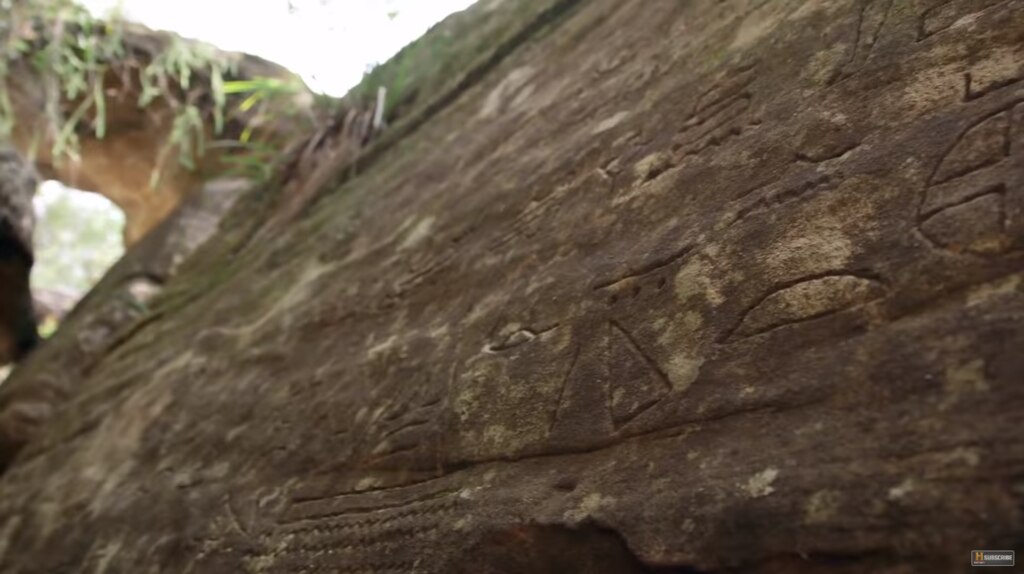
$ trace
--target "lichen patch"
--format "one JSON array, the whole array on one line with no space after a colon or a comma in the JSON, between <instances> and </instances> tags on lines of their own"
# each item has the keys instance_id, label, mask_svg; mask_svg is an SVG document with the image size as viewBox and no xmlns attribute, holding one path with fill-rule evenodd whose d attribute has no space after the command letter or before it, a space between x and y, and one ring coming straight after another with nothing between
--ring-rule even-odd
<instances>
[{"instance_id":1,"label":"lichen patch","mask_svg":"<svg viewBox=\"0 0 1024 574\"><path fill-rule=\"evenodd\" d=\"M763 497L771 494L776 490L772 485L779 475L779 470L773 467L769 467L753 476L746 483L743 488L750 497L755 498Z\"/></svg>"}]
</instances>

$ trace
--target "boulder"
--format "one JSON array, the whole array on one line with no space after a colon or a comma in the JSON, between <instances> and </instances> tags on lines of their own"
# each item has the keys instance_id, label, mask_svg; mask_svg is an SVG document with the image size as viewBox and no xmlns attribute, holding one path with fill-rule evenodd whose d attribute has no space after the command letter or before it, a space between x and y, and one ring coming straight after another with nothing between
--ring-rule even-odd
<instances>
[{"instance_id":1,"label":"boulder","mask_svg":"<svg viewBox=\"0 0 1024 574\"><path fill-rule=\"evenodd\" d=\"M63 572L247 572L508 573L563 572L964 573L973 550L1024 547L1024 201L1024 3L1017 1L608 0L481 1L460 18L500 18L502 34L478 53L459 52L451 82L427 83L382 136L360 152L323 156L324 170L286 171L240 198L217 231L87 368L69 372L63 394L36 401L45 419L10 450L0 485L0 571L24 574ZM49 375L32 360L14 375L25 389ZM419 42L459 43L442 25Z\"/></svg>"}]
</instances>

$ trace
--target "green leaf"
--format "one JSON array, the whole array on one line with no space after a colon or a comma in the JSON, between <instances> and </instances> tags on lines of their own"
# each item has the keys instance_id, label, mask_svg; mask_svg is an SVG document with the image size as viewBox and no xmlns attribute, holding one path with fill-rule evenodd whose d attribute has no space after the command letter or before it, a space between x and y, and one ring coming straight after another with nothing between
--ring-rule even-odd
<instances>
[{"instance_id":1,"label":"green leaf","mask_svg":"<svg viewBox=\"0 0 1024 574\"><path fill-rule=\"evenodd\" d=\"M105 96L103 92L102 80L93 82L93 99L95 100L96 114L94 125L97 139L104 139L106 131L106 107Z\"/></svg>"},{"instance_id":2,"label":"green leaf","mask_svg":"<svg viewBox=\"0 0 1024 574\"><path fill-rule=\"evenodd\" d=\"M258 103L262 97L262 93L258 92L254 92L241 103L238 107L240 111L244 112L248 111Z\"/></svg>"}]
</instances>

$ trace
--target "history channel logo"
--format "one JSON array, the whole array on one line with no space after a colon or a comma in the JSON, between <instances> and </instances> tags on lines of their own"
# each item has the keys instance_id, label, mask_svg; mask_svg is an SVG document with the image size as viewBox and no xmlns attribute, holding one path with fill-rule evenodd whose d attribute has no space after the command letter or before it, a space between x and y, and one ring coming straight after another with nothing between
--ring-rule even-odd
<instances>
[{"instance_id":1,"label":"history channel logo","mask_svg":"<svg viewBox=\"0 0 1024 574\"><path fill-rule=\"evenodd\" d=\"M1015 554L1013 550L973 550L971 553L971 566L1009 566L1011 567L1015 565Z\"/></svg>"}]
</instances>

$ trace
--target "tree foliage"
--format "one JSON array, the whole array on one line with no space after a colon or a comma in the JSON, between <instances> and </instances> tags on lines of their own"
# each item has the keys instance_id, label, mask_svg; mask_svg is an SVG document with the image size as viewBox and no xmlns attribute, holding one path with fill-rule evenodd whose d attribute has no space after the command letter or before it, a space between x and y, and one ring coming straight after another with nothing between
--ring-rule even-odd
<instances>
[{"instance_id":1,"label":"tree foliage","mask_svg":"<svg viewBox=\"0 0 1024 574\"><path fill-rule=\"evenodd\" d=\"M282 104L306 88L298 78L261 77L242 74L238 69L239 59L204 43L183 39L173 34L152 32L113 16L101 22L72 0L0 0L0 138L9 137L17 121L10 92L15 70L29 70L40 83L45 101L45 126L34 135L34 146L47 144L53 161L77 160L83 133L102 140L108 131L108 101L128 90L137 95L137 105L143 109L157 104L171 108L173 115L171 131L155 164L160 166L173 156L186 169L196 169L196 160L212 145L244 153L248 160L233 164L245 176L265 175L267 152L251 137L254 124L266 123L268 114L294 114L294 107ZM156 168L150 184L155 185L161 175ZM232 120L241 126L232 131L227 129ZM260 173L243 173L254 168Z\"/></svg>"}]
</instances>

